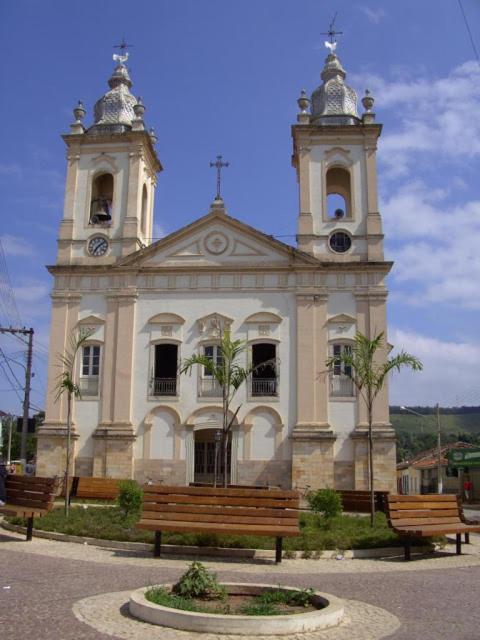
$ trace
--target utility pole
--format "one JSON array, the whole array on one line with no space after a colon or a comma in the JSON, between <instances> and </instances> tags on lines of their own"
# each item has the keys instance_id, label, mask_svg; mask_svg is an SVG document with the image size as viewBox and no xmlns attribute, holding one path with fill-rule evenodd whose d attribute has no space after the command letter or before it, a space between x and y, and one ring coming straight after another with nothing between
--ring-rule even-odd
<instances>
[{"instance_id":1,"label":"utility pole","mask_svg":"<svg viewBox=\"0 0 480 640\"><path fill-rule=\"evenodd\" d=\"M33 342L33 338L34 332L33 328L28 329L24 328L20 329L11 328L4 328L0 327L0 333L6 333L28 335L27 360L25 371L25 382L23 408L23 414L21 438L21 445L20 458L25 466L26 461L27 439L28 429L28 423L30 403L30 397L32 370Z\"/></svg>"},{"instance_id":2,"label":"utility pole","mask_svg":"<svg viewBox=\"0 0 480 640\"><path fill-rule=\"evenodd\" d=\"M441 434L440 411L439 405L437 402L436 407L437 431L437 493L441 495L443 491L442 468L441 442Z\"/></svg>"}]
</instances>

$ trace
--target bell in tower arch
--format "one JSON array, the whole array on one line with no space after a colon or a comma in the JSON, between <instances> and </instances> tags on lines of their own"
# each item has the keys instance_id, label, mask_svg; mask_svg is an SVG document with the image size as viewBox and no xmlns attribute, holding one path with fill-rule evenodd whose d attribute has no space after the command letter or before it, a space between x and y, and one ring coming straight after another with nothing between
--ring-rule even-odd
<instances>
[{"instance_id":1,"label":"bell in tower arch","mask_svg":"<svg viewBox=\"0 0 480 640\"><path fill-rule=\"evenodd\" d=\"M92 196L90 214L90 220L91 224L111 223L112 217L111 212L113 196L113 175L105 173L98 176L94 179L92 186Z\"/></svg>"}]
</instances>

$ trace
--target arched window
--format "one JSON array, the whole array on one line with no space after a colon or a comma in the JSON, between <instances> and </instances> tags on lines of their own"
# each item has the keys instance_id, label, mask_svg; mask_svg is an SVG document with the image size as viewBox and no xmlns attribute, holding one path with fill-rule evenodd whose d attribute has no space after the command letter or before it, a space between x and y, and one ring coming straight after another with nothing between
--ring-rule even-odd
<instances>
[{"instance_id":1,"label":"arched window","mask_svg":"<svg viewBox=\"0 0 480 640\"><path fill-rule=\"evenodd\" d=\"M141 217L141 230L145 235L147 228L147 214L148 198L148 194L147 189L145 184L142 190L142 194Z\"/></svg>"},{"instance_id":2,"label":"arched window","mask_svg":"<svg viewBox=\"0 0 480 640\"><path fill-rule=\"evenodd\" d=\"M199 381L199 396L204 397L221 397L223 392L222 388L218 382L205 367L201 367L201 373ZM204 344L202 347L203 355L220 367L222 364L222 355L220 343L212 343L210 344Z\"/></svg>"},{"instance_id":3,"label":"arched window","mask_svg":"<svg viewBox=\"0 0 480 640\"><path fill-rule=\"evenodd\" d=\"M328 169L326 175L327 215L328 219L334 219L352 218L351 195L351 178L348 170L340 167L333 167Z\"/></svg>"},{"instance_id":4,"label":"arched window","mask_svg":"<svg viewBox=\"0 0 480 640\"><path fill-rule=\"evenodd\" d=\"M114 180L112 175L108 173L104 173L95 177L93 181L92 188L90 215L90 224L110 224L112 217L112 208L113 196Z\"/></svg>"}]
</instances>

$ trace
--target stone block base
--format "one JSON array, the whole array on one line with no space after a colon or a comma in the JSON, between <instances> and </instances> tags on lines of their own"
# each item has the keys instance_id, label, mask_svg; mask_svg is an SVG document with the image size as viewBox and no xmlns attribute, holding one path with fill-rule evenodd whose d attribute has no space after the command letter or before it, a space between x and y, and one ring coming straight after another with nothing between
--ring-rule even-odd
<instances>
[{"instance_id":1,"label":"stone block base","mask_svg":"<svg viewBox=\"0 0 480 640\"><path fill-rule=\"evenodd\" d=\"M133 478L134 461L133 460L133 447L135 436L127 430L120 432L109 431L108 429L98 429L93 435L94 448L93 455L93 465L92 472L94 477L122 478L127 479Z\"/></svg>"},{"instance_id":2,"label":"stone block base","mask_svg":"<svg viewBox=\"0 0 480 640\"><path fill-rule=\"evenodd\" d=\"M292 488L297 489L303 492L307 487L313 490L326 487L334 487L334 446L335 436L331 431L301 430L294 430L292 436Z\"/></svg>"},{"instance_id":3,"label":"stone block base","mask_svg":"<svg viewBox=\"0 0 480 640\"><path fill-rule=\"evenodd\" d=\"M186 486L186 460L180 460L146 459L136 459L134 465L134 479L141 484L151 481L155 483L165 484L179 486Z\"/></svg>"},{"instance_id":4,"label":"stone block base","mask_svg":"<svg viewBox=\"0 0 480 640\"><path fill-rule=\"evenodd\" d=\"M353 490L355 481L355 465L353 461L334 461L334 488L340 490Z\"/></svg>"},{"instance_id":5,"label":"stone block base","mask_svg":"<svg viewBox=\"0 0 480 640\"><path fill-rule=\"evenodd\" d=\"M64 477L66 464L66 428L57 427L59 428L51 429L40 428L37 437L36 470L36 475L46 477ZM71 436L71 456L70 473L73 474L75 454L77 436L74 432Z\"/></svg>"},{"instance_id":6,"label":"stone block base","mask_svg":"<svg viewBox=\"0 0 480 640\"><path fill-rule=\"evenodd\" d=\"M261 460L251 460L247 461L237 461L237 484L244 485L278 486L284 489L291 489L291 470L292 466L290 461L282 460L263 461Z\"/></svg>"},{"instance_id":7,"label":"stone block base","mask_svg":"<svg viewBox=\"0 0 480 640\"><path fill-rule=\"evenodd\" d=\"M389 491L393 493L397 492L396 479L396 442L394 434L389 433L385 435L381 434L374 434L373 443L373 457L374 489ZM368 446L367 435L363 433L354 435L355 467L355 490L369 490L368 467Z\"/></svg>"}]
</instances>

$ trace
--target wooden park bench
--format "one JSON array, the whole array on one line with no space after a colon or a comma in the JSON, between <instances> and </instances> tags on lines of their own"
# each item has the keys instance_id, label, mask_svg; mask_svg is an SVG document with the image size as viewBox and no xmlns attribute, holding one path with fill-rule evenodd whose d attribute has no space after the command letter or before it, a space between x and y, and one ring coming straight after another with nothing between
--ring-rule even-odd
<instances>
[{"instance_id":1,"label":"wooden park bench","mask_svg":"<svg viewBox=\"0 0 480 640\"><path fill-rule=\"evenodd\" d=\"M6 478L6 487L7 501L5 505L0 507L0 512L10 516L13 515L27 518L27 524L26 541L32 540L34 517L39 517L44 515L53 508L55 496L58 484L57 478L34 477L14 474L10 475Z\"/></svg>"},{"instance_id":2,"label":"wooden park bench","mask_svg":"<svg viewBox=\"0 0 480 640\"><path fill-rule=\"evenodd\" d=\"M112 500L116 499L119 494L119 482L123 481L122 479L91 477L79 477L75 476L72 480L69 499L76 498L89 499Z\"/></svg>"},{"instance_id":3,"label":"wooden park bench","mask_svg":"<svg viewBox=\"0 0 480 640\"><path fill-rule=\"evenodd\" d=\"M299 536L299 493L292 490L256 490L241 488L182 487L159 485L145 485L141 518L137 526L143 529L155 531L154 557L161 557L161 536L163 531L270 536L276 538L276 563L281 562L283 536Z\"/></svg>"},{"instance_id":4,"label":"wooden park bench","mask_svg":"<svg viewBox=\"0 0 480 640\"><path fill-rule=\"evenodd\" d=\"M456 553L461 555L461 533L467 534L471 532L480 532L480 523L467 525L460 505L457 496L444 494L430 494L428 495L389 495L387 499L388 517L389 524L398 535L404 540L405 560L410 560L411 537L428 537L456 533Z\"/></svg>"},{"instance_id":5,"label":"wooden park bench","mask_svg":"<svg viewBox=\"0 0 480 640\"><path fill-rule=\"evenodd\" d=\"M354 490L336 490L342 500L342 505L343 511L358 513L370 513L370 491ZM386 512L388 491L374 491L375 511Z\"/></svg>"}]
</instances>

